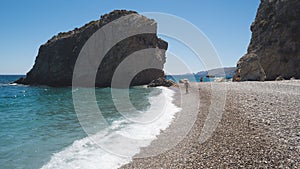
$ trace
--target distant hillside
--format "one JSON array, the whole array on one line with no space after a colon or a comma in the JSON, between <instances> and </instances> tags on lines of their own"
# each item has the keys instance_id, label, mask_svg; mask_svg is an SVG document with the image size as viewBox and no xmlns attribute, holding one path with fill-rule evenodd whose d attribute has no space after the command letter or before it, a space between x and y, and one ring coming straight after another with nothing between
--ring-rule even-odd
<instances>
[{"instance_id":1,"label":"distant hillside","mask_svg":"<svg viewBox=\"0 0 300 169\"><path fill-rule=\"evenodd\" d=\"M187 79L191 82L199 82L201 77L202 77L203 82L215 81L217 79L215 78L211 78L206 76L221 77L227 77L225 78L230 79L233 77L236 67L227 67L225 68L219 68L206 71L201 71L197 73L191 73L179 75L168 75L165 77L169 80L172 80L177 83L178 83L180 79Z\"/></svg>"},{"instance_id":2,"label":"distant hillside","mask_svg":"<svg viewBox=\"0 0 300 169\"><path fill-rule=\"evenodd\" d=\"M208 76L214 76L219 77L223 76L224 78L224 72L226 76L227 77L231 77L229 78L233 77L236 67L224 67L226 68L221 68L213 69L206 71L201 71L195 74L197 76L203 77Z\"/></svg>"}]
</instances>

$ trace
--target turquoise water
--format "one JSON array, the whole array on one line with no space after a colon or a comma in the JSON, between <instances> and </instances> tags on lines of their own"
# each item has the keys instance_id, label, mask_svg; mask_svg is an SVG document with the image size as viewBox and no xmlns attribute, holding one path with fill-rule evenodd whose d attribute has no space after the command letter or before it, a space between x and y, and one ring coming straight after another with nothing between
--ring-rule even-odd
<instances>
[{"instance_id":1,"label":"turquoise water","mask_svg":"<svg viewBox=\"0 0 300 169\"><path fill-rule=\"evenodd\" d=\"M0 78L0 157L0 168L6 169L25 168L31 169L40 168L48 164L50 160L55 162L54 155L62 152L68 147L72 147L75 141L82 140L88 136L81 127L74 109L72 97L72 88L52 88L44 86L38 87L34 87L8 84L21 76L5 76L1 75ZM116 125L115 122L123 119L122 115L115 108L112 101L109 87L102 89L96 89L97 102L104 116L110 125ZM136 87L129 90L130 99L135 108L140 111L147 111L151 103L148 98L159 96L163 89L155 88ZM129 124L129 122L118 125L118 130ZM50 168L54 165L49 164ZM68 161L64 161L66 164Z\"/></svg>"}]
</instances>

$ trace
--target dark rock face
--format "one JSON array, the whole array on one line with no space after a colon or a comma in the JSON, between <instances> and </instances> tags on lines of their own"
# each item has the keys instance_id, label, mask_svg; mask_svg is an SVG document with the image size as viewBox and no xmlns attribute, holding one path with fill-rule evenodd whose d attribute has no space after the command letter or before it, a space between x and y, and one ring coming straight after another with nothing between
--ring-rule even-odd
<instances>
[{"instance_id":1,"label":"dark rock face","mask_svg":"<svg viewBox=\"0 0 300 169\"><path fill-rule=\"evenodd\" d=\"M248 80L275 80L278 76L282 76L285 79L290 79L291 77L300 78L300 4L300 0L261 0L261 2L255 20L251 26L252 36L247 54L242 57L237 64L237 69L233 80L239 80L243 81Z\"/></svg>"},{"instance_id":2,"label":"dark rock face","mask_svg":"<svg viewBox=\"0 0 300 169\"><path fill-rule=\"evenodd\" d=\"M23 82L24 80L24 78L22 77L20 78L14 82L12 83L18 83L19 84Z\"/></svg>"},{"instance_id":3,"label":"dark rock face","mask_svg":"<svg viewBox=\"0 0 300 169\"><path fill-rule=\"evenodd\" d=\"M120 10L116 10L101 17L101 20L93 21L81 27L65 33L60 33L56 36L52 37L47 43L42 45L39 49L38 55L36 59L33 67L27 74L25 79L21 79L16 82L29 85L45 85L57 87L64 86L71 86L74 67L78 56L82 48L88 39L98 30L105 25L123 16L131 14L135 14L135 20L140 24L151 24L156 26L156 22L153 20L140 15L133 11ZM163 41L157 37L156 33L150 33L148 34L140 34L125 39L119 42L113 47L107 53L99 66L96 78L95 86L100 87L110 87L113 74L118 65L129 55L140 50L150 48L154 48L166 50L168 46L167 42ZM153 55L153 59L159 64L160 69L149 69L141 72L132 80L131 85L140 85L149 84L151 81L160 77L164 77L163 66L165 62L165 52L158 52ZM135 22L128 24L137 24Z\"/></svg>"}]
</instances>

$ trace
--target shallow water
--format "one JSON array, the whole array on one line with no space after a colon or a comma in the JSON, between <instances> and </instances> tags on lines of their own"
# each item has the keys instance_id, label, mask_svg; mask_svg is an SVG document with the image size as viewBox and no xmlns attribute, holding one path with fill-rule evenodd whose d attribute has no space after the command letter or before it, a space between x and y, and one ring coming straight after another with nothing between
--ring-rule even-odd
<instances>
[{"instance_id":1,"label":"shallow water","mask_svg":"<svg viewBox=\"0 0 300 169\"><path fill-rule=\"evenodd\" d=\"M1 168L9 169L18 168L64 168L68 167L77 168L114 168L129 161L131 156L138 152L141 146L146 146L159 134L160 130L166 128L172 120L173 116L180 109L171 103L173 92L165 88L154 88L136 87L129 89L129 98L136 111L119 112L114 105L114 99L112 99L110 88L95 89L97 104L108 125L101 126L101 123L93 123L89 113L85 115L91 120L90 125L84 127L96 127L98 129L88 137L79 122L74 107L72 97L72 92L78 92L69 88L34 87L19 85L11 85L10 82L19 78L21 76L0 76L0 158L0 164ZM122 154L122 151L118 152L124 144L121 138L117 138L121 135L128 137L140 137L146 140L137 144L127 143L129 148L126 152L127 158L120 158L100 148L98 144L104 145L104 148L112 150ZM162 105L168 107L169 114L160 111ZM138 123L146 119L154 119L150 124L148 120L146 125ZM97 143L91 141L93 137L102 141ZM117 101L122 105L122 98ZM153 112L161 112L157 115ZM119 93L125 92L120 89ZM160 120L155 119L157 116Z\"/></svg>"}]
</instances>

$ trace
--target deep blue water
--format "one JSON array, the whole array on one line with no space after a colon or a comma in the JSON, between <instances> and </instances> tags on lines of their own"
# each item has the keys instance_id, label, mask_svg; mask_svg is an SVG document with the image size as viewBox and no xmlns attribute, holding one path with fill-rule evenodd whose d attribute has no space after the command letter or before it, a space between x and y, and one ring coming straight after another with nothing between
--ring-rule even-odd
<instances>
[{"instance_id":1,"label":"deep blue water","mask_svg":"<svg viewBox=\"0 0 300 169\"><path fill-rule=\"evenodd\" d=\"M8 84L22 76L6 76L0 75L0 158L0 168L6 169L25 168L31 169L40 168L48 162L54 154L59 152L71 145L75 140L79 140L87 136L79 124L74 108L72 98L72 88L54 88L43 86L37 87ZM113 105L109 87L102 89L96 89L97 102L104 116L110 124L122 118ZM154 94L159 95L161 90L140 87L130 89L130 98L133 105L139 110L145 110L150 106L149 97L149 93L153 93L153 90L157 90Z\"/></svg>"}]
</instances>

